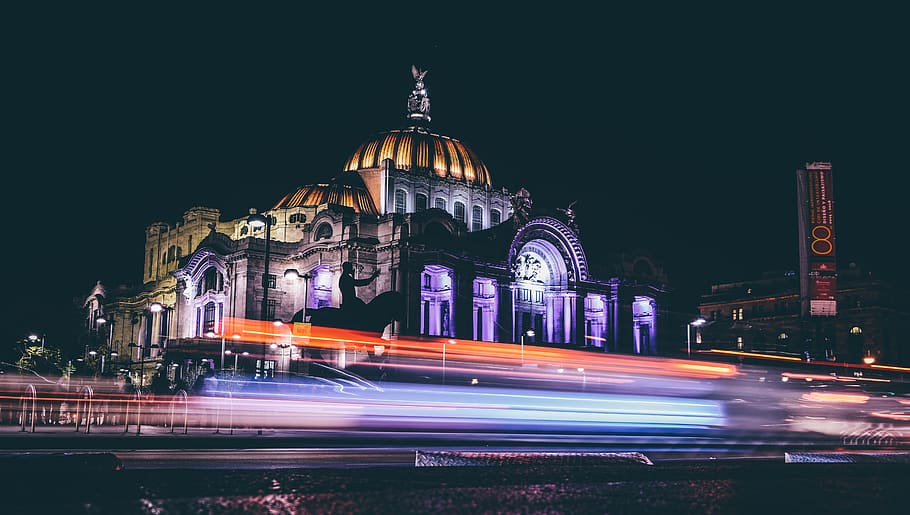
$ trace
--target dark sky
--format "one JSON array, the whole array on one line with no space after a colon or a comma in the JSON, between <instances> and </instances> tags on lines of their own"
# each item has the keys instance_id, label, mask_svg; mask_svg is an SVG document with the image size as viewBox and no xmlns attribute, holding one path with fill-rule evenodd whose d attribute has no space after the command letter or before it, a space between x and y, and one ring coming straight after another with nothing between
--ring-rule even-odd
<instances>
[{"instance_id":1,"label":"dark sky","mask_svg":"<svg viewBox=\"0 0 910 515\"><path fill-rule=\"evenodd\" d=\"M175 11L99 9L82 5L77 8L8 13L4 69L4 197L12 221L7 227L6 340L42 331L61 339L61 325L73 297L85 297L95 282L136 282L141 276L144 228L154 221L177 222L190 206L221 208L224 220L242 215L252 206L264 210L293 188L335 175L355 146L375 132L402 126L413 63L427 70L434 130L466 142L487 163L496 186L527 187L538 206L563 207L574 200L588 253L647 247L665 266L672 282L695 303L698 293L714 282L755 277L762 271L798 267L795 170L808 161L831 161L834 166L835 222L838 261L887 273L904 232L899 221L908 132L907 34L896 11L694 11L578 11L505 13L465 12L455 17L414 10L391 17L368 12L359 20L302 10L223 10L223 6Z\"/></svg>"}]
</instances>

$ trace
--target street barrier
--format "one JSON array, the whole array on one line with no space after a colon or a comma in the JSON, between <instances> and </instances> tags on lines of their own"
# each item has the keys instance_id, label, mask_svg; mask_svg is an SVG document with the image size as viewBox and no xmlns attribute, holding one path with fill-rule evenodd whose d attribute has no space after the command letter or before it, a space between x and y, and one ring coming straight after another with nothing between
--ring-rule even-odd
<instances>
[{"instance_id":1,"label":"street barrier","mask_svg":"<svg viewBox=\"0 0 910 515\"><path fill-rule=\"evenodd\" d=\"M136 409L136 433L137 435L141 433L141 406L142 400L140 391L137 391L129 397L125 402L124 417L125 420L124 433L129 432L129 425L130 405L135 403Z\"/></svg>"},{"instance_id":2,"label":"street barrier","mask_svg":"<svg viewBox=\"0 0 910 515\"><path fill-rule=\"evenodd\" d=\"M183 434L188 434L188 399L186 391L181 389L175 393L171 402L170 415L170 432L174 433L174 423L175 407L178 402L182 402L184 407L184 423Z\"/></svg>"},{"instance_id":3,"label":"street barrier","mask_svg":"<svg viewBox=\"0 0 910 515\"><path fill-rule=\"evenodd\" d=\"M92 410L94 397L94 392L92 387L88 385L83 385L80 391L80 396L77 400L75 414L75 431L79 432L80 426L83 419L85 420L85 432L86 434L90 433L91 423L93 412Z\"/></svg>"},{"instance_id":4,"label":"street barrier","mask_svg":"<svg viewBox=\"0 0 910 515\"><path fill-rule=\"evenodd\" d=\"M21 432L26 432L26 419L28 418L27 407L28 401L31 400L31 418L30 422L31 432L35 433L36 416L37 394L35 387L31 384L26 386L20 399L20 406Z\"/></svg>"},{"instance_id":5,"label":"street barrier","mask_svg":"<svg viewBox=\"0 0 910 515\"><path fill-rule=\"evenodd\" d=\"M232 395L230 391L225 392L227 395L229 411L229 434L233 435L233 404ZM219 406L216 411L216 415L215 424L216 428L214 433L219 435L220 431L220 416L222 409L223 403L219 403Z\"/></svg>"}]
</instances>

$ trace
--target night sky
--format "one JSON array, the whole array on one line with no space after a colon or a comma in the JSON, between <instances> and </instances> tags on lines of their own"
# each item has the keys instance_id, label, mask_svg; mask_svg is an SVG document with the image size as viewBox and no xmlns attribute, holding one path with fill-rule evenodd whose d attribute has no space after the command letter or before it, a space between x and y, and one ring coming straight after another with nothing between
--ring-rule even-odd
<instances>
[{"instance_id":1,"label":"night sky","mask_svg":"<svg viewBox=\"0 0 910 515\"><path fill-rule=\"evenodd\" d=\"M432 101L432 130L465 141L487 165L497 186L529 189L536 206L558 208L574 201L588 254L646 248L664 265L673 284L692 307L711 283L757 277L764 270L798 269L796 170L809 160L833 162L837 256L841 266L852 261L887 277L901 260L904 192L894 183L907 173L904 154L908 139L907 31L898 24L902 17L885 11L751 12L642 11L572 11L511 14L463 13L455 18L415 10L397 17L364 16L360 21L301 10L225 11L215 5L204 11L119 11L91 7L7 13L4 71L4 199L8 210L4 342L42 331L59 340L73 297L85 298L95 283L136 283L142 275L144 229L155 220L176 223L190 206L217 207L225 220L244 215L250 207L265 209L296 187L334 176L356 146L375 132L403 126L412 64L429 71L425 79Z\"/></svg>"}]
</instances>

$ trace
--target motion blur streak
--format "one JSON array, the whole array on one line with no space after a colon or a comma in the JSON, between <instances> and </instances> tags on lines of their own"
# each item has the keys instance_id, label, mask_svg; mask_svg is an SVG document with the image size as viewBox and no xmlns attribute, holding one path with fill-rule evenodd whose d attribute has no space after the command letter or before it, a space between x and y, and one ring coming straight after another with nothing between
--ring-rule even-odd
<instances>
[{"instance_id":1,"label":"motion blur streak","mask_svg":"<svg viewBox=\"0 0 910 515\"><path fill-rule=\"evenodd\" d=\"M285 393L244 394L242 386L237 398L217 397L235 386L226 381L224 391L215 391L203 401L203 408L210 411L230 409L237 424L250 426L308 428L325 427L354 429L423 430L427 429L520 431L533 430L549 430L597 432L620 429L659 428L670 431L677 429L703 429L723 426L725 422L722 406L718 401L657 396L592 394L541 390L386 383L381 390L362 390L347 398L338 390L312 393L288 383L275 383L275 390ZM276 395L284 395L286 400L277 400Z\"/></svg>"},{"instance_id":2,"label":"motion blur streak","mask_svg":"<svg viewBox=\"0 0 910 515\"><path fill-rule=\"evenodd\" d=\"M857 404L861 404L866 403L869 399L869 397L864 395L846 394L840 394L817 392L811 392L800 397L804 400L816 402L852 403Z\"/></svg>"},{"instance_id":3,"label":"motion blur streak","mask_svg":"<svg viewBox=\"0 0 910 515\"><path fill-rule=\"evenodd\" d=\"M499 364L508 366L533 365L553 365L566 368L663 375L709 378L732 377L736 375L736 367L728 364L710 364L676 359L608 354L580 350L524 345L428 337L409 337L399 336L392 340L383 339L370 333L322 327L296 323L292 325L235 318L226 319L225 334L240 334L243 338L266 345L274 343L291 343L297 346L328 349L350 349L352 345L372 348L378 346L387 347L398 357L441 359L444 348L450 360L474 361L488 365Z\"/></svg>"}]
</instances>

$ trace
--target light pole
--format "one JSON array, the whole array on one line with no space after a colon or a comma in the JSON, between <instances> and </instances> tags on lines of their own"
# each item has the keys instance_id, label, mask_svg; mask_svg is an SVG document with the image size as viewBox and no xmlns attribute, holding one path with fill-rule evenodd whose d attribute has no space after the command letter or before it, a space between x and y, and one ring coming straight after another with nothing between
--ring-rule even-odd
<instances>
[{"instance_id":1,"label":"light pole","mask_svg":"<svg viewBox=\"0 0 910 515\"><path fill-rule=\"evenodd\" d=\"M691 327L697 327L702 325L707 321L703 318L699 317L699 318L687 323L687 357L691 358Z\"/></svg>"},{"instance_id":2,"label":"light pole","mask_svg":"<svg viewBox=\"0 0 910 515\"><path fill-rule=\"evenodd\" d=\"M224 351L224 355L234 355L234 366L232 370L232 377L236 376L236 371L238 367L238 359L241 353L239 353L234 351L230 349ZM249 352L244 351L242 353L244 356L248 356Z\"/></svg>"},{"instance_id":3,"label":"light pole","mask_svg":"<svg viewBox=\"0 0 910 515\"><path fill-rule=\"evenodd\" d=\"M304 287L303 302L301 322L306 324L306 313L308 302L308 283L312 276L308 273L300 274L297 269L287 269L284 274L284 278L302 278L304 281Z\"/></svg>"},{"instance_id":4,"label":"light pole","mask_svg":"<svg viewBox=\"0 0 910 515\"><path fill-rule=\"evenodd\" d=\"M525 335L532 339L535 335L535 330L529 329L521 334L521 363L523 367L525 363L524 357Z\"/></svg>"},{"instance_id":5,"label":"light pole","mask_svg":"<svg viewBox=\"0 0 910 515\"><path fill-rule=\"evenodd\" d=\"M255 209L250 209L250 215L247 220L248 224L255 229L265 226L265 241L264 272L262 278L263 293L260 316L260 320L266 320L268 316L269 271L270 259L270 244L271 216L267 214L264 215L257 213Z\"/></svg>"},{"instance_id":6,"label":"light pole","mask_svg":"<svg viewBox=\"0 0 910 515\"><path fill-rule=\"evenodd\" d=\"M42 355L44 354L45 346L45 334L42 334L40 338L41 338L41 351ZM33 344L37 341L39 337L37 335L33 334L28 337L28 338Z\"/></svg>"},{"instance_id":7,"label":"light pole","mask_svg":"<svg viewBox=\"0 0 910 515\"><path fill-rule=\"evenodd\" d=\"M452 345L456 345L456 341L454 339L450 339L443 342L442 355L443 374L442 377L442 385L446 384L446 344Z\"/></svg>"},{"instance_id":8,"label":"light pole","mask_svg":"<svg viewBox=\"0 0 910 515\"><path fill-rule=\"evenodd\" d=\"M133 342L129 344L129 347L135 347L139 356L140 367L139 376L139 392L144 386L144 366L145 360L144 351L147 347L148 349L157 348L161 347L157 344L150 344L146 343L145 345L138 343Z\"/></svg>"},{"instance_id":9,"label":"light pole","mask_svg":"<svg viewBox=\"0 0 910 515\"><path fill-rule=\"evenodd\" d=\"M117 353L113 349L113 341L114 321L112 316L110 320L108 320L103 316L99 316L96 320L98 324L109 324L109 336L107 357L111 362L111 366L113 366L113 358L117 356ZM102 354L101 370L100 372L102 376L104 375L105 363L105 355Z\"/></svg>"}]
</instances>

